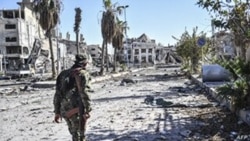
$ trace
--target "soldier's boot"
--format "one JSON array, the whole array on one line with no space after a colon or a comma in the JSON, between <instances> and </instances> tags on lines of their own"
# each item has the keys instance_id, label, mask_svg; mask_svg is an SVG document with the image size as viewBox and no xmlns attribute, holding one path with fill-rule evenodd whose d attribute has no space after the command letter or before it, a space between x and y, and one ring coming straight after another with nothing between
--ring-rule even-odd
<instances>
[{"instance_id":1,"label":"soldier's boot","mask_svg":"<svg viewBox=\"0 0 250 141\"><path fill-rule=\"evenodd\" d=\"M76 134L72 136L72 141L80 141L80 137ZM81 141L87 141L85 136L83 136Z\"/></svg>"},{"instance_id":2,"label":"soldier's boot","mask_svg":"<svg viewBox=\"0 0 250 141\"><path fill-rule=\"evenodd\" d=\"M79 141L77 133L73 134L72 135L72 141Z\"/></svg>"},{"instance_id":3,"label":"soldier's boot","mask_svg":"<svg viewBox=\"0 0 250 141\"><path fill-rule=\"evenodd\" d=\"M74 137L73 136L72 141L79 141L78 138L79 137Z\"/></svg>"},{"instance_id":4,"label":"soldier's boot","mask_svg":"<svg viewBox=\"0 0 250 141\"><path fill-rule=\"evenodd\" d=\"M85 134L84 135L83 133L78 136L80 137L81 135L82 140L80 141L86 141L86 137Z\"/></svg>"}]
</instances>

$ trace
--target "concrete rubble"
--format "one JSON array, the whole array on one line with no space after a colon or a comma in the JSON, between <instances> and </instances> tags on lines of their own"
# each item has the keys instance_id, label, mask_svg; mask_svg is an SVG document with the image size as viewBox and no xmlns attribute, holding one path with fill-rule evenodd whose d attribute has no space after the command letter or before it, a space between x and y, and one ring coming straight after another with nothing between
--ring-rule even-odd
<instances>
[{"instance_id":1,"label":"concrete rubble","mask_svg":"<svg viewBox=\"0 0 250 141\"><path fill-rule=\"evenodd\" d=\"M234 140L249 139L250 133L250 127L242 120L227 110L227 108L218 101L212 97L207 89L196 84L189 80L178 70L178 74L176 74L176 68L160 69L149 68L151 69L143 69L100 77L95 77L93 85L94 91L92 95L94 109L88 126L87 135L90 141L94 141L98 140L103 141L161 141L174 140L178 141L187 140ZM25 88L25 85L18 86L19 90L27 90L9 94L12 88L1 88L1 110L2 116L0 120L5 121L2 126L5 127L0 133L3 139L13 141L18 140L26 140L30 139L35 140L53 140L58 141L71 139L64 121L63 124L56 124L52 123L53 116L52 99L54 91L54 81L36 81L40 86L50 84L50 86L43 88L31 87ZM15 123L15 134L8 131L12 130L11 123ZM125 85L120 85L122 81Z\"/></svg>"}]
</instances>

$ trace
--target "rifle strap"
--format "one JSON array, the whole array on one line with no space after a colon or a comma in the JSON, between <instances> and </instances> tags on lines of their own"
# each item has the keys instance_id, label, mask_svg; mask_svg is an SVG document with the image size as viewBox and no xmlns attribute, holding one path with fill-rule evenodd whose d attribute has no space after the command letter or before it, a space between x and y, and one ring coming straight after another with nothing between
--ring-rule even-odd
<instances>
[{"instance_id":1,"label":"rifle strap","mask_svg":"<svg viewBox=\"0 0 250 141\"><path fill-rule=\"evenodd\" d=\"M82 80L80 76L79 75L81 69L79 68L75 68L77 69L74 69L73 75L75 79L78 92L79 97L85 109L86 107L87 109L85 102L82 101L82 97L81 94L84 94L82 87L81 89L82 84ZM85 114L84 112L83 114Z\"/></svg>"},{"instance_id":2,"label":"rifle strap","mask_svg":"<svg viewBox=\"0 0 250 141\"><path fill-rule=\"evenodd\" d=\"M80 69L79 68L75 68L73 74L75 79L78 92L78 93L80 100L79 100L82 104L83 107L82 108L87 108L84 105L84 101L83 103L81 95L82 93L83 92L81 87L82 85L82 81L79 75L80 71ZM80 134L79 138L80 136L79 140L82 141L84 136L85 136L86 124L86 120L83 119L83 116L86 113L82 112L81 114L81 111L79 111L79 118ZM85 111L83 109L81 110ZM82 113L83 115L81 115ZM82 131L83 129L83 133Z\"/></svg>"},{"instance_id":3,"label":"rifle strap","mask_svg":"<svg viewBox=\"0 0 250 141\"><path fill-rule=\"evenodd\" d=\"M80 71L80 70L78 67L76 70L75 68L73 74L75 79L78 92L79 96L81 92L82 93L83 92L81 88L81 84L82 86L81 82L82 83L79 75ZM81 96L80 95L80 97L81 97Z\"/></svg>"}]
</instances>

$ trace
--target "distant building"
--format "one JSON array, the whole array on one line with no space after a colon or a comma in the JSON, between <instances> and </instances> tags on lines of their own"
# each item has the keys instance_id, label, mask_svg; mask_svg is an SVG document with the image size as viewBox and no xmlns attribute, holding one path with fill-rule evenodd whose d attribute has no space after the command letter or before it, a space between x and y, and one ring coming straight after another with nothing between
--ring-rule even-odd
<instances>
[{"instance_id":1,"label":"distant building","mask_svg":"<svg viewBox=\"0 0 250 141\"><path fill-rule=\"evenodd\" d=\"M180 56L177 55L175 46L169 46L171 45L166 46L158 45L156 48L155 52L156 56L156 64L160 65L165 64L176 64L181 63L182 60Z\"/></svg>"},{"instance_id":2,"label":"distant building","mask_svg":"<svg viewBox=\"0 0 250 141\"><path fill-rule=\"evenodd\" d=\"M23 0L23 3L18 3L21 7L18 9L0 10L0 54L3 54L4 59L6 60L3 65L7 68L6 73L10 73L20 69L25 70L30 70L26 67L28 66L23 66L23 64L26 64L34 43L36 39L38 39L42 38L43 34L41 28L40 28L38 23L30 8L30 1L26 0Z\"/></svg>"},{"instance_id":3,"label":"distant building","mask_svg":"<svg viewBox=\"0 0 250 141\"><path fill-rule=\"evenodd\" d=\"M232 34L224 31L221 31L214 34L215 43L215 46L217 57L223 57L230 58L235 57L238 53L238 56L240 52L234 44L233 42L234 38Z\"/></svg>"},{"instance_id":4,"label":"distant building","mask_svg":"<svg viewBox=\"0 0 250 141\"><path fill-rule=\"evenodd\" d=\"M3 57L2 58L3 66L4 70L7 75L16 75L29 74L31 69L36 69L37 65L37 61L42 64L46 63L44 62L50 63L50 55L48 39L45 37L44 32L37 21L36 17L32 11L32 0L23 0L17 3L20 7L18 9L14 9L0 10L0 53ZM55 61L57 58L57 48L55 47L53 50ZM53 40L53 46L59 46L60 46L55 38ZM46 59L42 60L39 60L39 55L43 55Z\"/></svg>"},{"instance_id":5,"label":"distant building","mask_svg":"<svg viewBox=\"0 0 250 141\"><path fill-rule=\"evenodd\" d=\"M122 50L120 52L120 57L122 61L127 63L131 66L150 66L155 64L155 57L156 59L155 52L156 46L155 40L151 40L146 34L142 34L140 37L136 38L126 39L128 40L124 41L124 46Z\"/></svg>"},{"instance_id":6,"label":"distant building","mask_svg":"<svg viewBox=\"0 0 250 141\"><path fill-rule=\"evenodd\" d=\"M75 56L77 53L77 45L76 41L74 41L70 40L70 35L68 31L66 34L66 38L63 38L61 33L59 33L59 35L58 42L64 45L65 46L65 50L63 50L65 54L64 56L60 56L60 60L63 68L64 69L71 67L75 60ZM87 49L87 45L85 41L84 43L84 39L81 33L79 43L79 52L81 53L85 53L89 55L89 63L92 63L92 59ZM61 50L60 53L62 52Z\"/></svg>"},{"instance_id":7,"label":"distant building","mask_svg":"<svg viewBox=\"0 0 250 141\"><path fill-rule=\"evenodd\" d=\"M67 39L59 39L59 42L65 44L67 49L67 53L69 54L73 54L73 55L77 54L77 50L76 41L73 41L66 38ZM80 52L82 53L87 51L87 46L85 42L79 42L79 52Z\"/></svg>"},{"instance_id":8,"label":"distant building","mask_svg":"<svg viewBox=\"0 0 250 141\"><path fill-rule=\"evenodd\" d=\"M89 52L93 60L98 61L101 59L101 48L98 44L96 45L87 45L88 52Z\"/></svg>"}]
</instances>

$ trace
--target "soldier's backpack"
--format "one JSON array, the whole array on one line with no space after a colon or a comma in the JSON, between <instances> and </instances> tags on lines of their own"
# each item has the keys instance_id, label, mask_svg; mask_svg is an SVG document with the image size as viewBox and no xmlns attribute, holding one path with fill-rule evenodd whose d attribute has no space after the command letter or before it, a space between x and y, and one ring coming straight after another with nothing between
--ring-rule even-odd
<instances>
[{"instance_id":1,"label":"soldier's backpack","mask_svg":"<svg viewBox=\"0 0 250 141\"><path fill-rule=\"evenodd\" d=\"M73 75L72 77L72 70L70 69L66 69L68 70L63 70L58 76L56 82L56 89L63 93L65 93L72 89L74 86L75 79Z\"/></svg>"}]
</instances>

